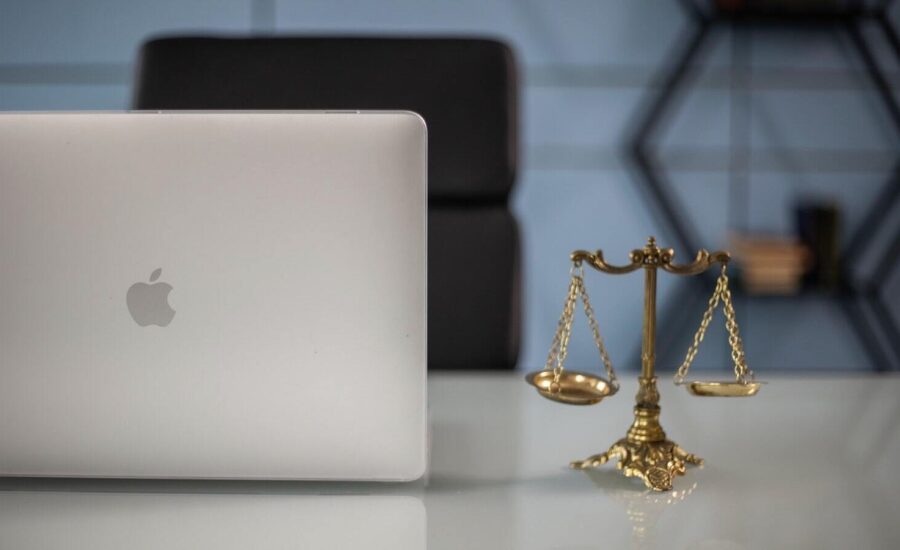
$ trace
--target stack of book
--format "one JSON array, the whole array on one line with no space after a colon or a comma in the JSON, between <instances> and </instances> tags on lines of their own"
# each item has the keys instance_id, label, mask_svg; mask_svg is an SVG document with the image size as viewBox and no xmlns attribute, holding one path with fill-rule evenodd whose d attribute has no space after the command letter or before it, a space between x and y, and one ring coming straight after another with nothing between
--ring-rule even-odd
<instances>
[{"instance_id":1,"label":"stack of book","mask_svg":"<svg viewBox=\"0 0 900 550\"><path fill-rule=\"evenodd\" d=\"M740 281L747 292L754 294L795 294L801 289L804 276L811 266L811 254L808 248L797 240L783 237L743 235L732 235L731 242L736 264L740 270Z\"/></svg>"}]
</instances>

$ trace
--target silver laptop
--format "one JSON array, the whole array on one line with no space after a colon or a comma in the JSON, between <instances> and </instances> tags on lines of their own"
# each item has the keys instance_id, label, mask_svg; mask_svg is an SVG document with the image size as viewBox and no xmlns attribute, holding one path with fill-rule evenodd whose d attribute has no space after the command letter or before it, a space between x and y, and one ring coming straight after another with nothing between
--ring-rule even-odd
<instances>
[{"instance_id":1,"label":"silver laptop","mask_svg":"<svg viewBox=\"0 0 900 550\"><path fill-rule=\"evenodd\" d=\"M423 474L426 461L426 132L423 121L413 113L236 112L232 113L0 113L0 475L378 480L412 480Z\"/></svg>"}]
</instances>

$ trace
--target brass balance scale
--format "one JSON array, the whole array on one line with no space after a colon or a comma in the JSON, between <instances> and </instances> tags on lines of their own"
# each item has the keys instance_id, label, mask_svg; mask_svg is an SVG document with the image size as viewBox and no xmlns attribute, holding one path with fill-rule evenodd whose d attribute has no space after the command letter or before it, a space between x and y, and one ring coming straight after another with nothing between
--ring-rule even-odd
<instances>
[{"instance_id":1,"label":"brass balance scale","mask_svg":"<svg viewBox=\"0 0 900 550\"><path fill-rule=\"evenodd\" d=\"M704 460L687 452L667 437L659 422L660 410L655 371L656 297L656 282L658 269L679 275L695 275L706 271L716 263L721 264L721 271L714 291L684 360L673 378L676 385L685 385L692 395L708 397L742 397L755 395L761 386L747 365L737 324L726 272L730 254L723 251L711 253L701 249L692 263L680 265L673 263L674 251L657 247L654 237L649 237L646 247L631 251L629 265L617 266L606 263L600 250L594 253L580 250L571 253L571 280L563 310L544 369L528 374L526 379L545 398L569 405L593 405L616 393L619 387L615 372L605 347L584 282L584 264L608 274L628 274L641 268L645 270L642 364L633 422L625 437L616 442L605 452L571 463L571 468L584 469L598 467L612 458L619 458L618 467L627 476L640 477L648 488L659 491L671 490L675 475L684 475L687 464L701 465ZM715 309L721 302L723 306L735 377L735 381L686 381L689 370L710 323ZM566 370L564 366L571 334L576 304L580 298L606 373L607 379L591 374Z\"/></svg>"}]
</instances>

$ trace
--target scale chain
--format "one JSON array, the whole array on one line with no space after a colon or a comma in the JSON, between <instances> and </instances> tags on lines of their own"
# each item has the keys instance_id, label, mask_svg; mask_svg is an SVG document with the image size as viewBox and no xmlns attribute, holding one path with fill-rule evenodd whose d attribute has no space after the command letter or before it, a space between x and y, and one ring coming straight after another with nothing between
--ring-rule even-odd
<instances>
[{"instance_id":1,"label":"scale chain","mask_svg":"<svg viewBox=\"0 0 900 550\"><path fill-rule=\"evenodd\" d=\"M554 381L558 381L563 369L563 365L567 355L567 351L574 315L574 306L577 299L580 277L574 271L573 274L564 306L551 347L545 367L545 369L552 369L554 373Z\"/></svg>"},{"instance_id":2,"label":"scale chain","mask_svg":"<svg viewBox=\"0 0 900 550\"><path fill-rule=\"evenodd\" d=\"M563 370L574 320L575 304L580 296L593 336L594 342L598 349L608 377L610 385L613 389L618 389L617 378L611 361L600 333L599 326L584 283L584 269L580 262L575 262L572 267L572 276L563 310L551 346L545 366L546 371L552 368L554 375L554 382L558 382Z\"/></svg>"},{"instance_id":3,"label":"scale chain","mask_svg":"<svg viewBox=\"0 0 900 550\"><path fill-rule=\"evenodd\" d=\"M727 285L728 278L725 272L724 264L721 277L724 281L720 292L724 306L724 311L726 318L726 328L729 334L729 343L732 350L731 355L735 368L735 375L738 380L743 383L748 383L754 379L754 375L747 365L741 337L740 336L732 301L731 293Z\"/></svg>"},{"instance_id":4,"label":"scale chain","mask_svg":"<svg viewBox=\"0 0 900 550\"><path fill-rule=\"evenodd\" d=\"M727 264L723 264L720 276L717 280L716 289L710 298L699 327L695 335L684 360L674 376L674 380L677 385L683 384L692 363L699 349L699 345L703 340L712 318L715 309L722 300L726 320L726 328L729 334L728 342L731 348L731 355L734 365L735 377L742 383L748 383L754 379L753 373L746 364L746 360L733 306L732 298L728 285L728 277L726 271Z\"/></svg>"},{"instance_id":5,"label":"scale chain","mask_svg":"<svg viewBox=\"0 0 900 550\"><path fill-rule=\"evenodd\" d=\"M600 353L610 385L615 390L619 389L616 375L609 356L600 333L599 326L594 311L589 299L586 288L582 279L580 284L581 288L580 290L584 311L592 331L594 342Z\"/></svg>"}]
</instances>

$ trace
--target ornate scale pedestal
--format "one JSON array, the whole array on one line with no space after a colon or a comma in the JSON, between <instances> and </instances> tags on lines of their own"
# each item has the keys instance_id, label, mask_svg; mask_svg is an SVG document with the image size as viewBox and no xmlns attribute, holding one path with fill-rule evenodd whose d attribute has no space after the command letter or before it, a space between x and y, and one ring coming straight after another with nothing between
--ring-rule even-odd
<instances>
[{"instance_id":1,"label":"ornate scale pedestal","mask_svg":"<svg viewBox=\"0 0 900 550\"><path fill-rule=\"evenodd\" d=\"M701 465L704 461L667 438L659 419L661 411L655 373L656 297L656 277L659 269L678 275L694 275L704 272L715 263L721 263L722 271L698 330L683 362L675 376L676 385L683 385L718 303L723 303L734 365L735 381L689 382L686 387L692 395L732 397L756 395L762 383L754 381L753 373L747 366L733 308L726 269L731 256L726 252L709 253L702 249L691 264L680 265L673 263L674 253L673 249L660 249L651 236L646 247L631 251L629 265L615 266L604 262L602 251L591 253L580 250L572 253L572 278L564 307L544 370L531 373L525 378L546 398L566 404L579 405L595 404L618 391L619 386L584 284L584 263L603 273L626 274L643 268L645 272L645 291L642 346L642 367L634 414L634 420L625 437L616 442L605 452L571 463L574 469L586 469L601 466L611 459L618 459L617 467L627 476L641 478L647 487L661 492L672 489L675 476L685 474L687 464ZM580 297L598 349L606 370L607 379L590 374L564 370L564 365L573 323L575 306Z\"/></svg>"},{"instance_id":2,"label":"ornate scale pedestal","mask_svg":"<svg viewBox=\"0 0 900 550\"><path fill-rule=\"evenodd\" d=\"M659 396L655 388L656 378L647 379L639 378L641 389L637 398L639 403L634 410L635 419L626 436L615 443L605 452L594 455L584 460L571 462L571 468L584 469L597 467L614 458L618 458L617 467L627 476L641 478L649 488L664 491L672 488L674 477L686 473L686 464L703 465L702 459L685 451L677 443L666 439L666 435L659 422L660 408L658 404ZM649 389L654 395L648 399L645 389Z\"/></svg>"}]
</instances>

